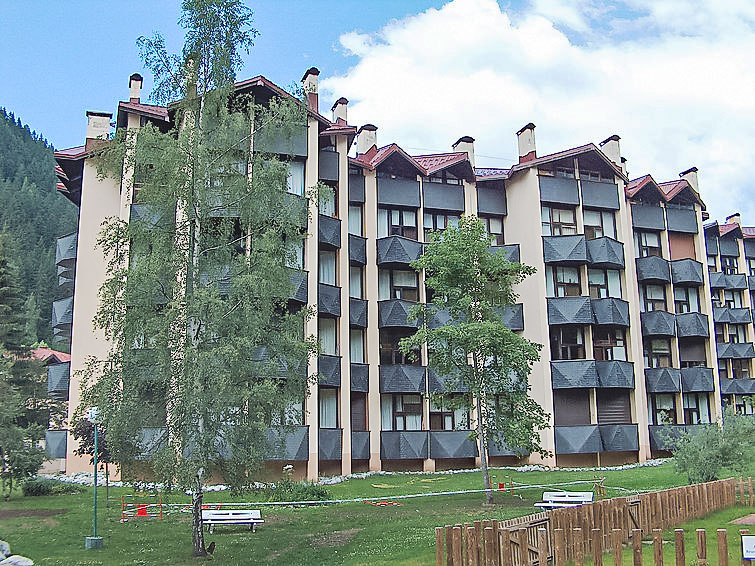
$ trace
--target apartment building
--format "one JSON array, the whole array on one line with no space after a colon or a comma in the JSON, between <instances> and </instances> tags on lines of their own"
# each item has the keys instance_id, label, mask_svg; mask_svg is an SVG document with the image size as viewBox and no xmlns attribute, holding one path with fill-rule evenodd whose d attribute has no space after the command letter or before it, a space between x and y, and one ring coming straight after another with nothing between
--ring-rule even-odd
<instances>
[{"instance_id":1,"label":"apartment building","mask_svg":"<svg viewBox=\"0 0 755 566\"><path fill-rule=\"evenodd\" d=\"M287 435L284 453L269 453L270 468L289 463L308 478L366 470L434 470L475 466L478 461L477 446L469 439L470 415L435 403L428 394L445 390L443 377L428 369L425 352L414 362L402 354L397 343L417 328L407 317L411 304L428 299L423 279L408 264L419 257L429 233L454 224L461 215L479 215L490 233L492 250L538 269L519 289L520 303L500 312L505 325L544 347L530 377L533 398L551 414L552 427L542 433L542 444L553 456L528 460L559 465L615 464L642 461L667 449L667 437L657 432L661 422L687 427L714 421L721 415L721 399L742 405L742 391L752 391L749 364L752 351L751 299L746 276L733 277L749 261L746 229L703 226L704 206L698 192L696 168L683 172L678 180L657 183L649 174L630 181L618 136L548 155L537 155L533 123L516 132L519 161L508 168L475 167L474 138L462 135L445 153L412 156L395 143L380 145L376 125L349 126L346 98L335 101L330 119L319 113L316 68L304 74L308 125L287 149L253 147L287 154L290 164L289 191L300 196L319 180L334 188L335 198L310 209L310 222L291 301L316 308L318 316L307 324L306 334L318 336L323 351L308 369L320 377L305 400L301 425ZM89 112L85 145L56 152L59 191L80 208L78 232L58 240L59 282L71 293L53 306L55 336L71 343L71 363L51 367L50 392L68 399L70 416L79 400L77 374L89 354L104 355L108 345L92 325L98 289L105 276L105 262L94 245L104 217L118 216L127 221L144 211L115 180L99 179L87 155L111 128L112 114ZM168 109L140 102L141 76L131 75L129 100L118 103L115 127L136 129L148 122L170 128ZM63 431L51 431L57 438L51 457L65 458L68 472L88 468L88 461L74 456L75 444ZM288 94L262 76L237 83L238 92L252 92L258 101ZM738 261L732 274L723 272L725 242L735 241ZM502 465L519 461L510 450L491 445L491 464ZM727 285L741 285L739 301L727 302ZM741 331L733 317L746 317L749 326ZM440 314L430 324L444 324Z\"/></svg>"}]
</instances>

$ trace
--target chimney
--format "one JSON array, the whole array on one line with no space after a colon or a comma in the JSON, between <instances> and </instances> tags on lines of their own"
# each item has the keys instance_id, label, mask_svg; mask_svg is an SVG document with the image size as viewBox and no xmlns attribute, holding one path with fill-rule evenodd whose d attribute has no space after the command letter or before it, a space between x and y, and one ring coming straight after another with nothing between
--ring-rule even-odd
<instances>
[{"instance_id":1,"label":"chimney","mask_svg":"<svg viewBox=\"0 0 755 566\"><path fill-rule=\"evenodd\" d=\"M349 101L346 98L342 97L336 101L332 107L332 121L336 123L338 119L342 119L345 123L347 120L347 106Z\"/></svg>"},{"instance_id":2,"label":"chimney","mask_svg":"<svg viewBox=\"0 0 755 566\"><path fill-rule=\"evenodd\" d=\"M140 103L140 95L143 83L143 79L141 75L137 73L135 73L130 76L129 80L130 98L130 102L135 103Z\"/></svg>"},{"instance_id":3,"label":"chimney","mask_svg":"<svg viewBox=\"0 0 755 566\"><path fill-rule=\"evenodd\" d=\"M474 139L470 136L463 136L452 145L452 150L456 152L466 152L468 156L471 165L474 170L475 165L474 148Z\"/></svg>"},{"instance_id":4,"label":"chimney","mask_svg":"<svg viewBox=\"0 0 755 566\"><path fill-rule=\"evenodd\" d=\"M618 135L613 135L600 142L599 145L606 157L612 161L617 166L621 167L621 163L620 146L619 142L620 138Z\"/></svg>"},{"instance_id":5,"label":"chimney","mask_svg":"<svg viewBox=\"0 0 755 566\"><path fill-rule=\"evenodd\" d=\"M695 167L693 167L680 173L679 176L682 179L686 180L690 185L697 193L698 189L698 169Z\"/></svg>"},{"instance_id":6,"label":"chimney","mask_svg":"<svg viewBox=\"0 0 755 566\"><path fill-rule=\"evenodd\" d=\"M86 149L88 150L95 140L106 140L109 135L111 125L112 113L87 111Z\"/></svg>"},{"instance_id":7,"label":"chimney","mask_svg":"<svg viewBox=\"0 0 755 566\"><path fill-rule=\"evenodd\" d=\"M316 112L319 112L318 99L318 78L320 71L315 67L310 67L305 73L302 79L302 84L306 97L308 108Z\"/></svg>"},{"instance_id":8,"label":"chimney","mask_svg":"<svg viewBox=\"0 0 755 566\"><path fill-rule=\"evenodd\" d=\"M726 224L735 224L740 225L741 221L741 216L739 212L736 212L726 217Z\"/></svg>"},{"instance_id":9,"label":"chimney","mask_svg":"<svg viewBox=\"0 0 755 566\"><path fill-rule=\"evenodd\" d=\"M377 127L371 124L365 124L357 131L357 154L366 154L372 147L377 145L377 140L376 135Z\"/></svg>"},{"instance_id":10,"label":"chimney","mask_svg":"<svg viewBox=\"0 0 755 566\"><path fill-rule=\"evenodd\" d=\"M536 159L535 133L534 135L535 126L533 123L529 123L517 132L519 157L519 163L530 161Z\"/></svg>"}]
</instances>

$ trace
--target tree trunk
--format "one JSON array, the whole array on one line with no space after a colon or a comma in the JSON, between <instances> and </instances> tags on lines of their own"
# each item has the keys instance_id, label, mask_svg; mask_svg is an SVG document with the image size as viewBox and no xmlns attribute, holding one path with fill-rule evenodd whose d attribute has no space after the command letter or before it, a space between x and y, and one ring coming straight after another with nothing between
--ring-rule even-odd
<instances>
[{"instance_id":1,"label":"tree trunk","mask_svg":"<svg viewBox=\"0 0 755 566\"><path fill-rule=\"evenodd\" d=\"M109 503L109 473L108 464L106 461L105 465L106 485L106 508L108 507Z\"/></svg>"},{"instance_id":2,"label":"tree trunk","mask_svg":"<svg viewBox=\"0 0 755 566\"><path fill-rule=\"evenodd\" d=\"M481 464L485 493L485 500L487 504L493 504L493 495L491 487L487 458L487 449L486 436L484 433L484 428L482 410L482 403L479 395L476 401L477 407L477 431Z\"/></svg>"},{"instance_id":3,"label":"tree trunk","mask_svg":"<svg viewBox=\"0 0 755 566\"><path fill-rule=\"evenodd\" d=\"M201 475L197 472L195 486L192 495L192 513L193 517L192 524L193 551L194 557L203 557L207 555L204 538L202 518L202 507L203 497Z\"/></svg>"}]
</instances>

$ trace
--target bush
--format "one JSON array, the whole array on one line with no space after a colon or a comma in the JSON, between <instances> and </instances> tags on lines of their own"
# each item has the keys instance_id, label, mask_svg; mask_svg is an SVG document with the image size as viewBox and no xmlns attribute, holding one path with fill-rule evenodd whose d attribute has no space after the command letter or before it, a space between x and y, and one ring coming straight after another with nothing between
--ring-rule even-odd
<instances>
[{"instance_id":1,"label":"bush","mask_svg":"<svg viewBox=\"0 0 755 566\"><path fill-rule=\"evenodd\" d=\"M42 478L36 477L25 481L22 485L22 492L24 496L44 496L55 495L74 494L82 492L86 489L82 486L48 478Z\"/></svg>"},{"instance_id":2,"label":"bush","mask_svg":"<svg viewBox=\"0 0 755 566\"><path fill-rule=\"evenodd\" d=\"M285 478L276 482L274 486L259 489L254 492L257 498L268 501L320 501L330 499L330 493L325 487L312 482L298 481L294 481L288 478Z\"/></svg>"}]
</instances>

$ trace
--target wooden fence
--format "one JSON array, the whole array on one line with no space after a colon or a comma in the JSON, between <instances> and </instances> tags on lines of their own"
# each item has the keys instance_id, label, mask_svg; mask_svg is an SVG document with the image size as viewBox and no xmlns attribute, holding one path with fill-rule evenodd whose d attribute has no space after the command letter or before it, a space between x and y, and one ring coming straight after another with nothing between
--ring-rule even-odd
<instances>
[{"instance_id":1,"label":"wooden fence","mask_svg":"<svg viewBox=\"0 0 755 566\"><path fill-rule=\"evenodd\" d=\"M562 566L569 560L580 566L588 553L596 557L595 566L602 566L602 554L610 550L620 553L624 544L631 541L636 545L641 538L681 524L715 511L737 505L754 505L752 478L729 479L674 488L645 494L607 499L577 507L557 509L503 521L479 521L436 528L436 566L520 566L545 565L552 559L555 566Z\"/></svg>"}]
</instances>

